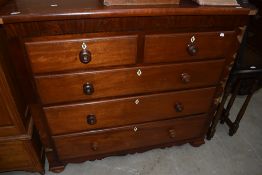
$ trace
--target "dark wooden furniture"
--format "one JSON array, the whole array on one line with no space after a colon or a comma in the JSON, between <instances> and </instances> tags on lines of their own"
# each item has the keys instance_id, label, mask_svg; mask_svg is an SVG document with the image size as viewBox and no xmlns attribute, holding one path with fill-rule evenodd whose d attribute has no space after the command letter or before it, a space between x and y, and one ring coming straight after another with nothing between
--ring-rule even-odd
<instances>
[{"instance_id":1,"label":"dark wooden furniture","mask_svg":"<svg viewBox=\"0 0 262 175\"><path fill-rule=\"evenodd\" d=\"M0 0L0 6L1 6L7 2L7 0Z\"/></svg>"},{"instance_id":2,"label":"dark wooden furniture","mask_svg":"<svg viewBox=\"0 0 262 175\"><path fill-rule=\"evenodd\" d=\"M45 158L42 145L39 139L39 136L34 126L29 106L27 106L22 95L16 85L16 78L13 74L9 64L8 58L4 44L3 28L1 26L0 31L0 172L18 170L24 170L32 172L37 172L44 173L44 162Z\"/></svg>"},{"instance_id":3,"label":"dark wooden furniture","mask_svg":"<svg viewBox=\"0 0 262 175\"><path fill-rule=\"evenodd\" d=\"M243 117L250 101L253 95L256 91L262 87L262 55L260 42L262 38L261 32L262 28L262 19L253 15L245 32L241 46L238 52L237 59L229 77L222 100L220 104L212 124L211 128L215 128L220 120L221 125L225 123L229 126L229 135L232 136L236 133L239 127L241 120ZM233 106L237 95L246 95L246 98L243 104L233 122L229 117L231 109ZM257 6L258 11L258 15L261 15L261 1L250 1ZM213 135L208 135L208 139L212 139ZM229 97L227 105L226 104Z\"/></svg>"},{"instance_id":4,"label":"dark wooden furniture","mask_svg":"<svg viewBox=\"0 0 262 175\"><path fill-rule=\"evenodd\" d=\"M200 7L191 1L185 0L178 5L134 6L104 6L100 0L65 0L57 4L50 0L42 1L26 0L11 0L8 4L0 9L4 28L7 38L7 44L11 62L18 80L18 84L31 108L35 123L40 132L41 139L44 145L51 171L58 172L62 171L67 163L98 159L108 156L145 151L149 149L189 143L194 146L199 146L204 143L204 139L211 122L234 60L234 55L238 47L237 37L241 35L240 28L245 26L252 11L247 8L219 7Z\"/></svg>"},{"instance_id":5,"label":"dark wooden furniture","mask_svg":"<svg viewBox=\"0 0 262 175\"><path fill-rule=\"evenodd\" d=\"M260 69L260 72L256 74L244 74L238 73L235 78L237 79L233 86L233 84L227 86L225 93L223 101L226 101L229 96L230 92L232 92L232 95L225 109L223 108L222 115L221 113L220 123L222 124L226 123L229 127L229 135L232 136L236 133L239 127L240 122L244 115L250 101L253 95L259 87L261 83L262 77L262 72ZM250 84L251 82L251 86L249 87L248 94L235 120L235 121L232 122L229 117L230 111L233 105L236 98L238 91L239 93L241 83L248 80ZM223 107L223 103L219 105L222 105L219 107Z\"/></svg>"}]
</instances>

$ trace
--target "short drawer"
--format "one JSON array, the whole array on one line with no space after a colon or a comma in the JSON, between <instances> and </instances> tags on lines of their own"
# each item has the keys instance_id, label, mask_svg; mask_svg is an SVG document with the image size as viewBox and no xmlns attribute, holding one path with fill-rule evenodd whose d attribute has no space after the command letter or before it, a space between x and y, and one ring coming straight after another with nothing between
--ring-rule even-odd
<instances>
[{"instance_id":1,"label":"short drawer","mask_svg":"<svg viewBox=\"0 0 262 175\"><path fill-rule=\"evenodd\" d=\"M38 73L55 72L72 70L81 69L85 69L108 66L113 66L134 64L136 62L137 52L137 35L119 36L112 36L90 37L87 35L71 35L73 36L59 37L52 37L47 40L36 39L32 39L32 41L27 41L25 44L32 69L34 73Z\"/></svg>"},{"instance_id":2,"label":"short drawer","mask_svg":"<svg viewBox=\"0 0 262 175\"><path fill-rule=\"evenodd\" d=\"M88 130L98 129L121 126L130 124L146 122L171 118L188 115L205 113L208 112L215 90L215 88L207 88L203 89L191 90L186 91L165 93L149 95L139 96L127 98L94 102L52 107L48 107L44 108L45 113L52 133L54 135L85 131Z\"/></svg>"},{"instance_id":3,"label":"short drawer","mask_svg":"<svg viewBox=\"0 0 262 175\"><path fill-rule=\"evenodd\" d=\"M229 50L232 49L232 45L236 38L234 32L203 32L199 33L192 33L170 34L159 34L149 35L145 36L144 61L146 63L172 62L186 61L195 60L202 60L214 58L221 58L225 57Z\"/></svg>"},{"instance_id":4,"label":"short drawer","mask_svg":"<svg viewBox=\"0 0 262 175\"><path fill-rule=\"evenodd\" d=\"M14 170L18 168L20 168L22 169L26 167L31 167L32 165L31 156L30 158L29 154L26 149L26 146L23 141L8 141L4 142L0 142L0 171Z\"/></svg>"},{"instance_id":5,"label":"short drawer","mask_svg":"<svg viewBox=\"0 0 262 175\"><path fill-rule=\"evenodd\" d=\"M224 60L215 60L217 61L200 62L181 64L177 64L157 66L138 67L97 71L84 72L72 74L62 74L46 76L36 76L36 83L39 94L43 103L48 104L63 102L83 100L90 100L105 97L112 97L146 93L153 92L194 88L217 85L224 65Z\"/></svg>"},{"instance_id":6,"label":"short drawer","mask_svg":"<svg viewBox=\"0 0 262 175\"><path fill-rule=\"evenodd\" d=\"M120 151L128 150L136 148L139 148L168 143L201 137L203 137L207 123L207 117L204 115L199 115L201 116L190 117L183 119L178 119L161 121L135 125L131 125L124 127L114 128L106 130L102 130L83 133L60 136L54 137L54 140L60 159L64 160L69 159L92 156L102 154L112 153Z\"/></svg>"}]
</instances>

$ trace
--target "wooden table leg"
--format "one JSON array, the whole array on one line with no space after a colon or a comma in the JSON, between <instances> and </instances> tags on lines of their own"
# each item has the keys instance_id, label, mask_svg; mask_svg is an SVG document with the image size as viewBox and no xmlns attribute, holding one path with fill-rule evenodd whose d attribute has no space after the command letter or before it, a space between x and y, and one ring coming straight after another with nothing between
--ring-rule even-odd
<instances>
[{"instance_id":1,"label":"wooden table leg","mask_svg":"<svg viewBox=\"0 0 262 175\"><path fill-rule=\"evenodd\" d=\"M211 140L213 137L216 131L216 127L224 110L224 105L226 101L228 96L229 96L231 87L229 83L228 83L225 89L225 91L221 102L219 106L212 122L211 126L208 131L207 136L207 140Z\"/></svg>"},{"instance_id":2,"label":"wooden table leg","mask_svg":"<svg viewBox=\"0 0 262 175\"><path fill-rule=\"evenodd\" d=\"M247 97L237 116L235 121L232 123L228 122L230 123L226 122L228 123L230 128L229 131L229 135L232 136L236 133L239 127L239 124L242 118L252 97L257 88L259 81L260 80L254 80L254 82L250 91L250 93Z\"/></svg>"},{"instance_id":3,"label":"wooden table leg","mask_svg":"<svg viewBox=\"0 0 262 175\"><path fill-rule=\"evenodd\" d=\"M230 112L231 109L233 105L235 100L240 87L241 82L242 81L238 79L234 88L233 91L232 95L229 101L225 110L223 110L220 123L223 124L224 124L224 123L229 116ZM232 87L232 85L230 88L231 91ZM229 97L229 92L228 95Z\"/></svg>"}]
</instances>

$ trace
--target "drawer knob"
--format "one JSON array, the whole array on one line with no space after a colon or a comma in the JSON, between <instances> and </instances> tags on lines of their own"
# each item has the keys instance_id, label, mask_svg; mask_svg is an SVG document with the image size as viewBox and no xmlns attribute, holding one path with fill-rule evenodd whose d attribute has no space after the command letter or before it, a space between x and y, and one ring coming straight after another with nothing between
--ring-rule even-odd
<instances>
[{"instance_id":1,"label":"drawer knob","mask_svg":"<svg viewBox=\"0 0 262 175\"><path fill-rule=\"evenodd\" d=\"M181 76L181 80L185 83L189 83L191 80L191 76L187 73L182 73Z\"/></svg>"},{"instance_id":2,"label":"drawer knob","mask_svg":"<svg viewBox=\"0 0 262 175\"><path fill-rule=\"evenodd\" d=\"M178 102L177 104L176 102L175 108L177 112L182 112L184 109L184 107L182 103Z\"/></svg>"},{"instance_id":3,"label":"drawer knob","mask_svg":"<svg viewBox=\"0 0 262 175\"><path fill-rule=\"evenodd\" d=\"M191 43L189 45L188 43L187 49L188 53L192 56L196 55L198 51L198 48L194 45L196 44Z\"/></svg>"},{"instance_id":4,"label":"drawer knob","mask_svg":"<svg viewBox=\"0 0 262 175\"><path fill-rule=\"evenodd\" d=\"M92 84L88 83L87 83L83 85L83 92L87 95L92 95L94 92L94 88Z\"/></svg>"},{"instance_id":5,"label":"drawer knob","mask_svg":"<svg viewBox=\"0 0 262 175\"><path fill-rule=\"evenodd\" d=\"M85 43L82 44L82 49L80 53L79 54L80 61L84 64L88 64L91 60L91 53L88 49L87 51L87 47Z\"/></svg>"},{"instance_id":6,"label":"drawer knob","mask_svg":"<svg viewBox=\"0 0 262 175\"><path fill-rule=\"evenodd\" d=\"M97 122L96 116L92 114L91 114L87 116L87 123L90 125L95 125Z\"/></svg>"},{"instance_id":7,"label":"drawer knob","mask_svg":"<svg viewBox=\"0 0 262 175\"><path fill-rule=\"evenodd\" d=\"M93 151L97 151L98 149L98 143L97 142L93 142L91 145L91 147Z\"/></svg>"},{"instance_id":8,"label":"drawer knob","mask_svg":"<svg viewBox=\"0 0 262 175\"><path fill-rule=\"evenodd\" d=\"M176 133L174 129L170 129L172 130L169 130L169 134L171 138L175 138L176 137Z\"/></svg>"}]
</instances>

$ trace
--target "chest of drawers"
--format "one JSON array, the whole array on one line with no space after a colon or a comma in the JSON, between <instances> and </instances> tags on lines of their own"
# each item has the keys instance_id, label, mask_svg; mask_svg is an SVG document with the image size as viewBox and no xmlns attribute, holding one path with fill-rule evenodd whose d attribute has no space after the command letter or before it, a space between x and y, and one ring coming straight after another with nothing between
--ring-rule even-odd
<instances>
[{"instance_id":1,"label":"chest of drawers","mask_svg":"<svg viewBox=\"0 0 262 175\"><path fill-rule=\"evenodd\" d=\"M8 69L9 65L8 55L7 57L5 42L4 44L5 37L3 33L3 28L0 27L0 173L8 171L20 170L43 173L44 171L44 162L45 158L42 146L37 132L34 126L31 114L30 109L25 102L24 98L19 89L16 85L17 81L13 73L12 74L12 69Z\"/></svg>"},{"instance_id":2,"label":"chest of drawers","mask_svg":"<svg viewBox=\"0 0 262 175\"><path fill-rule=\"evenodd\" d=\"M204 143L204 139L214 115L217 103L223 92L223 88L232 65L238 45L239 28L244 27L247 22L250 9L244 8L199 7L191 1L184 1L179 5L112 7L104 7L99 0L81 1L73 1L67 0L55 5L48 1L40 2L29 11L25 10L34 5L29 2L17 5L19 10L14 16L11 11L4 9L0 10L8 39L7 43L11 60L21 88L31 106L33 116L44 146L51 170L59 173L67 163L99 159L107 156L145 151L149 149L189 143L194 146L199 146Z\"/></svg>"}]
</instances>

